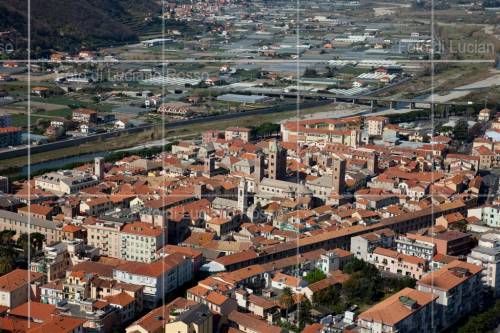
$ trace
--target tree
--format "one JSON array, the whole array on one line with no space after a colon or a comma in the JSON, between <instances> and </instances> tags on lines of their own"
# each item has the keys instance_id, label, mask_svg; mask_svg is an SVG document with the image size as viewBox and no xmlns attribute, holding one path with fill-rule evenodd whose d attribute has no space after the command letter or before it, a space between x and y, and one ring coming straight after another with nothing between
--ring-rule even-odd
<instances>
[{"instance_id":1,"label":"tree","mask_svg":"<svg viewBox=\"0 0 500 333\"><path fill-rule=\"evenodd\" d=\"M292 290L288 287L285 287L282 292L282 293L279 298L279 303L280 307L286 309L286 316L288 319L288 312L289 310L292 306L294 302L293 298L293 294Z\"/></svg>"},{"instance_id":2,"label":"tree","mask_svg":"<svg viewBox=\"0 0 500 333\"><path fill-rule=\"evenodd\" d=\"M460 119L456 124L454 127L453 132L453 139L463 141L467 140L468 136L468 125L466 120L462 119Z\"/></svg>"},{"instance_id":3,"label":"tree","mask_svg":"<svg viewBox=\"0 0 500 333\"><path fill-rule=\"evenodd\" d=\"M33 232L35 233L32 233L30 239L32 248L39 251L42 250L44 242L45 242L46 238L43 234L37 232Z\"/></svg>"},{"instance_id":4,"label":"tree","mask_svg":"<svg viewBox=\"0 0 500 333\"><path fill-rule=\"evenodd\" d=\"M25 233L21 234L17 241L17 246L21 248L23 251L25 256L28 256L28 252L31 254L38 250L39 252L42 248L46 238L43 234L36 232L32 233L31 233L29 237L27 233Z\"/></svg>"},{"instance_id":5,"label":"tree","mask_svg":"<svg viewBox=\"0 0 500 333\"><path fill-rule=\"evenodd\" d=\"M307 324L311 323L311 312L312 306L310 302L307 298L304 297L302 301L300 302L298 312L298 327L301 332Z\"/></svg>"},{"instance_id":6,"label":"tree","mask_svg":"<svg viewBox=\"0 0 500 333\"><path fill-rule=\"evenodd\" d=\"M318 76L318 74L316 70L312 68L306 68L304 72L304 77L314 78Z\"/></svg>"},{"instance_id":7,"label":"tree","mask_svg":"<svg viewBox=\"0 0 500 333\"><path fill-rule=\"evenodd\" d=\"M16 233L14 230L4 230L0 232L0 245L10 245L11 242L13 237Z\"/></svg>"},{"instance_id":8,"label":"tree","mask_svg":"<svg viewBox=\"0 0 500 333\"><path fill-rule=\"evenodd\" d=\"M14 269L15 266L14 257L13 255L1 255L0 258L0 274L3 275L10 272Z\"/></svg>"},{"instance_id":9,"label":"tree","mask_svg":"<svg viewBox=\"0 0 500 333\"><path fill-rule=\"evenodd\" d=\"M321 270L316 268L308 273L304 279L310 284L317 282L326 278L326 274L322 271Z\"/></svg>"},{"instance_id":10,"label":"tree","mask_svg":"<svg viewBox=\"0 0 500 333\"><path fill-rule=\"evenodd\" d=\"M22 250L27 257L29 251L28 234L26 233L22 233L17 240L17 246L22 249Z\"/></svg>"}]
</instances>

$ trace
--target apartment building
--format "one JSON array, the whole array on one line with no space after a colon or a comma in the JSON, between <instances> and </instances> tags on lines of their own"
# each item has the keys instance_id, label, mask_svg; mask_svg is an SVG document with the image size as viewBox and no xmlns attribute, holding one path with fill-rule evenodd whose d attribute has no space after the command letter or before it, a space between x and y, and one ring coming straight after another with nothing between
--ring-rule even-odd
<instances>
[{"instance_id":1,"label":"apartment building","mask_svg":"<svg viewBox=\"0 0 500 333\"><path fill-rule=\"evenodd\" d=\"M407 276L416 279L420 279L427 270L427 262L423 259L399 253L393 250L381 248L375 248L373 252L367 255L369 256L367 261L375 265L379 270L403 276Z\"/></svg>"},{"instance_id":2,"label":"apartment building","mask_svg":"<svg viewBox=\"0 0 500 333\"><path fill-rule=\"evenodd\" d=\"M365 119L365 126L369 135L372 136L379 136L383 135L385 125L389 124L389 120L387 117L377 116L372 116L374 117L369 117Z\"/></svg>"},{"instance_id":3,"label":"apartment building","mask_svg":"<svg viewBox=\"0 0 500 333\"><path fill-rule=\"evenodd\" d=\"M250 128L240 127L228 127L230 128L226 128L224 133L225 139L226 141L230 141L235 139L239 139L245 142L249 141L251 137L251 130Z\"/></svg>"},{"instance_id":4,"label":"apartment building","mask_svg":"<svg viewBox=\"0 0 500 333\"><path fill-rule=\"evenodd\" d=\"M480 299L480 292L482 287L481 278L482 267L470 263L454 260L440 269L427 274L417 281L417 290L428 293L434 294L438 296L434 317L435 324L438 331L442 331L476 309L478 300Z\"/></svg>"},{"instance_id":5,"label":"apartment building","mask_svg":"<svg viewBox=\"0 0 500 333\"><path fill-rule=\"evenodd\" d=\"M11 211L0 210L0 231L7 230L12 230L16 232L14 239L17 239L22 233L29 233L38 232L44 235L46 239L46 243L50 244L64 239L65 233L62 229L62 223L48 220L31 217L23 216L17 213L9 212Z\"/></svg>"},{"instance_id":6,"label":"apartment building","mask_svg":"<svg viewBox=\"0 0 500 333\"><path fill-rule=\"evenodd\" d=\"M19 208L17 212L21 215L24 216L30 216L35 218L42 219L50 220L55 214L58 210L53 207L45 206L37 204L30 204L30 205L23 207Z\"/></svg>"},{"instance_id":7,"label":"apartment building","mask_svg":"<svg viewBox=\"0 0 500 333\"><path fill-rule=\"evenodd\" d=\"M482 280L484 284L492 288L497 296L500 294L500 233L489 233L481 236L476 247L472 249L471 253L467 257L467 262L473 264L483 267L482 276Z\"/></svg>"},{"instance_id":8,"label":"apartment building","mask_svg":"<svg viewBox=\"0 0 500 333\"><path fill-rule=\"evenodd\" d=\"M214 260L209 264L222 270L231 271L257 263L266 263L278 259L293 256L299 253L303 253L313 251L320 248L329 249L339 248L348 249L350 245L351 238L375 231L388 228L398 233L403 233L431 226L434 222L436 217L447 214L459 211L464 211L465 207L464 201L457 200L452 202L443 204L396 216L382 219L380 222L369 226L357 225L344 230L337 230L324 232L316 235L299 239L268 247L265 253L256 254L254 250L249 250L229 255Z\"/></svg>"},{"instance_id":9,"label":"apartment building","mask_svg":"<svg viewBox=\"0 0 500 333\"><path fill-rule=\"evenodd\" d=\"M500 205L488 205L490 206L485 206L474 208L468 209L468 217L472 216L476 217L486 224L487 226L496 228L500 227Z\"/></svg>"},{"instance_id":10,"label":"apartment building","mask_svg":"<svg viewBox=\"0 0 500 333\"><path fill-rule=\"evenodd\" d=\"M240 219L236 217L216 217L206 221L206 227L209 229L214 231L219 237L227 234L231 232L236 230L240 225Z\"/></svg>"},{"instance_id":11,"label":"apartment building","mask_svg":"<svg viewBox=\"0 0 500 333\"><path fill-rule=\"evenodd\" d=\"M120 258L129 261L136 261L148 263L156 260L156 251L166 244L168 238L168 234L166 228L156 227L150 224L142 222L133 222L124 225L120 233Z\"/></svg>"},{"instance_id":12,"label":"apartment building","mask_svg":"<svg viewBox=\"0 0 500 333\"><path fill-rule=\"evenodd\" d=\"M357 324L359 329L359 333L384 333L407 332L432 333L436 331L432 324L433 311L438 297L435 295L410 288L405 288L363 312L358 317Z\"/></svg>"},{"instance_id":13,"label":"apartment building","mask_svg":"<svg viewBox=\"0 0 500 333\"><path fill-rule=\"evenodd\" d=\"M63 171L51 172L35 178L35 185L39 188L57 195L72 194L78 193L83 189L97 185L99 182L96 177L88 173L71 170L67 170Z\"/></svg>"},{"instance_id":14,"label":"apartment building","mask_svg":"<svg viewBox=\"0 0 500 333\"><path fill-rule=\"evenodd\" d=\"M207 306L203 304L196 304L187 310L183 312L179 315L171 322L165 325L165 332L190 333L194 332L199 333L213 333L213 316Z\"/></svg>"},{"instance_id":15,"label":"apartment building","mask_svg":"<svg viewBox=\"0 0 500 333\"><path fill-rule=\"evenodd\" d=\"M470 234L454 230L448 230L439 226L427 229L422 232L407 233L406 238L417 241L435 244L436 248L436 253L445 255L456 256L468 254L472 244L472 239Z\"/></svg>"},{"instance_id":16,"label":"apartment building","mask_svg":"<svg viewBox=\"0 0 500 333\"><path fill-rule=\"evenodd\" d=\"M281 124L281 134L284 142L301 142L310 143L320 141L334 143L332 142L343 143L349 146L353 146L360 141L359 132L362 122L360 117L348 117L350 118L328 119L321 119L294 121L285 122Z\"/></svg>"},{"instance_id":17,"label":"apartment building","mask_svg":"<svg viewBox=\"0 0 500 333\"><path fill-rule=\"evenodd\" d=\"M34 300L36 298L31 285L41 285L45 278L43 274L20 269L16 269L0 277L0 306L4 306L12 309L30 300Z\"/></svg>"},{"instance_id":18,"label":"apartment building","mask_svg":"<svg viewBox=\"0 0 500 333\"><path fill-rule=\"evenodd\" d=\"M350 245L351 252L353 253L356 258L367 261L368 255L373 252L374 249L378 247L385 248L392 248L394 245L394 241L395 233L390 229L383 229L357 236L351 238Z\"/></svg>"},{"instance_id":19,"label":"apartment building","mask_svg":"<svg viewBox=\"0 0 500 333\"><path fill-rule=\"evenodd\" d=\"M396 244L397 252L410 256L421 258L428 261L432 260L436 252L436 244L422 240L418 240L410 238L404 236L400 236L395 240Z\"/></svg>"},{"instance_id":20,"label":"apartment building","mask_svg":"<svg viewBox=\"0 0 500 333\"><path fill-rule=\"evenodd\" d=\"M60 242L54 243L49 246L45 246L43 250L45 254L41 260L32 260L31 263L30 270L34 272L38 272L46 275L48 281L50 282L60 278L64 278L66 273L67 268L71 266L70 254L67 250L65 243Z\"/></svg>"},{"instance_id":21,"label":"apartment building","mask_svg":"<svg viewBox=\"0 0 500 333\"><path fill-rule=\"evenodd\" d=\"M144 304L145 308L151 309L157 306L164 298L166 294L172 292L184 284L192 279L193 274L192 261L181 254L175 253L152 263L128 262L118 266L113 271L113 278L119 282L127 283L131 284L144 286Z\"/></svg>"},{"instance_id":22,"label":"apartment building","mask_svg":"<svg viewBox=\"0 0 500 333\"><path fill-rule=\"evenodd\" d=\"M89 216L98 216L113 208L113 201L106 197L98 197L96 198L90 198L81 202L80 205L80 213L85 214Z\"/></svg>"},{"instance_id":23,"label":"apartment building","mask_svg":"<svg viewBox=\"0 0 500 333\"><path fill-rule=\"evenodd\" d=\"M83 123L97 123L98 119L97 115L98 115L96 111L88 109L78 108L80 109L75 109L72 114L72 120L76 122Z\"/></svg>"},{"instance_id":24,"label":"apartment building","mask_svg":"<svg viewBox=\"0 0 500 333\"><path fill-rule=\"evenodd\" d=\"M111 221L99 219L85 224L87 231L87 241L89 245L100 249L100 255L116 258L121 258L121 229L124 224L123 222Z\"/></svg>"}]
</instances>

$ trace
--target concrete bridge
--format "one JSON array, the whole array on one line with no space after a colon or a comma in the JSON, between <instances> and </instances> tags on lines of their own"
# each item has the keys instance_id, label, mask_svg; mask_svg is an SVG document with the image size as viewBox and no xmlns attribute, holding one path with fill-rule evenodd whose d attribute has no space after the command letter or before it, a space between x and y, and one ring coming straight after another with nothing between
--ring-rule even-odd
<instances>
[{"instance_id":1,"label":"concrete bridge","mask_svg":"<svg viewBox=\"0 0 500 333\"><path fill-rule=\"evenodd\" d=\"M250 93L260 95L264 95L273 97L277 97L281 99L286 98L299 98L301 101L306 100L330 100L336 102L344 102L358 104L369 105L372 111L376 111L378 106L387 106L392 109L397 109L407 105L410 109L423 108L433 108L437 106L445 106L448 108L454 106L466 106L471 104L464 102L455 102L451 101L443 102L414 99L404 99L385 97L337 95L329 93L319 92L314 93L306 92L278 92L277 89L270 89L267 91L261 88L258 89L246 88L240 91L235 90L231 90L231 93L237 93L246 94Z\"/></svg>"}]
</instances>

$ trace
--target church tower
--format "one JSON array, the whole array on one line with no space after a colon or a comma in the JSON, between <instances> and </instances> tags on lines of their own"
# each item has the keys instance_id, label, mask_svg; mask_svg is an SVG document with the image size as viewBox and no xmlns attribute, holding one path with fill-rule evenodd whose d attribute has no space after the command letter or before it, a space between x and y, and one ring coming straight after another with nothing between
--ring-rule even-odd
<instances>
[{"instance_id":1,"label":"church tower","mask_svg":"<svg viewBox=\"0 0 500 333\"><path fill-rule=\"evenodd\" d=\"M244 178L242 178L238 186L238 209L244 214L245 214L247 209L248 199L247 187L246 182Z\"/></svg>"},{"instance_id":2,"label":"church tower","mask_svg":"<svg viewBox=\"0 0 500 333\"><path fill-rule=\"evenodd\" d=\"M102 180L104 177L104 161L103 157L95 157L94 164L94 175L100 180Z\"/></svg>"},{"instance_id":3,"label":"church tower","mask_svg":"<svg viewBox=\"0 0 500 333\"><path fill-rule=\"evenodd\" d=\"M378 172L378 155L379 154L375 153L371 156L370 156L367 162L367 167L368 171L372 174L377 174Z\"/></svg>"},{"instance_id":4,"label":"church tower","mask_svg":"<svg viewBox=\"0 0 500 333\"><path fill-rule=\"evenodd\" d=\"M265 161L264 158L263 154L259 153L258 153L255 160L254 173L254 177L257 184L259 184L262 180L264 177L265 168L264 161Z\"/></svg>"},{"instance_id":5,"label":"church tower","mask_svg":"<svg viewBox=\"0 0 500 333\"><path fill-rule=\"evenodd\" d=\"M286 174L287 162L287 153L286 149L282 148L275 140L271 144L269 149L268 176L270 179L279 180L284 178Z\"/></svg>"},{"instance_id":6,"label":"church tower","mask_svg":"<svg viewBox=\"0 0 500 333\"><path fill-rule=\"evenodd\" d=\"M332 176L332 193L339 195L343 194L345 190L345 179L346 165L346 161L342 159L336 158L334 158L332 166L333 171Z\"/></svg>"},{"instance_id":7,"label":"church tower","mask_svg":"<svg viewBox=\"0 0 500 333\"><path fill-rule=\"evenodd\" d=\"M208 156L204 161L204 172L205 176L209 178L213 176L215 168L215 158L212 156Z\"/></svg>"}]
</instances>

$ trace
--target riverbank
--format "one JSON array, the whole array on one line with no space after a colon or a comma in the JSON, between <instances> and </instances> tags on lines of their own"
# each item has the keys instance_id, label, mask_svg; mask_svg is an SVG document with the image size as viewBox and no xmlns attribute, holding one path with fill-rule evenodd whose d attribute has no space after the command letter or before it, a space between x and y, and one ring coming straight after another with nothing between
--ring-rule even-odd
<instances>
[{"instance_id":1,"label":"riverbank","mask_svg":"<svg viewBox=\"0 0 500 333\"><path fill-rule=\"evenodd\" d=\"M30 162L31 166L39 164L38 169L42 170L47 168L39 166L43 163L65 160L76 157L76 160L72 159L71 162L79 162L78 157L94 154L118 151L127 151L131 149L135 152L140 150L145 146L163 139L170 141L180 138L186 139L195 137L205 130L213 129L217 129L221 130L231 126L255 126L267 122L271 122L276 123L284 119L288 119L297 115L297 110L290 111L272 112L259 115L242 115L238 118L214 121L181 126L170 129L154 128L138 133L120 135L120 136L88 143L75 147L64 148L42 153L31 154ZM0 160L0 174L12 177L19 177L23 168L28 164L28 156L18 157ZM300 115L306 115L323 112L336 109L334 103L323 105L300 109ZM16 172L9 172L9 169L17 168ZM60 163L58 165L64 165Z\"/></svg>"}]
</instances>

